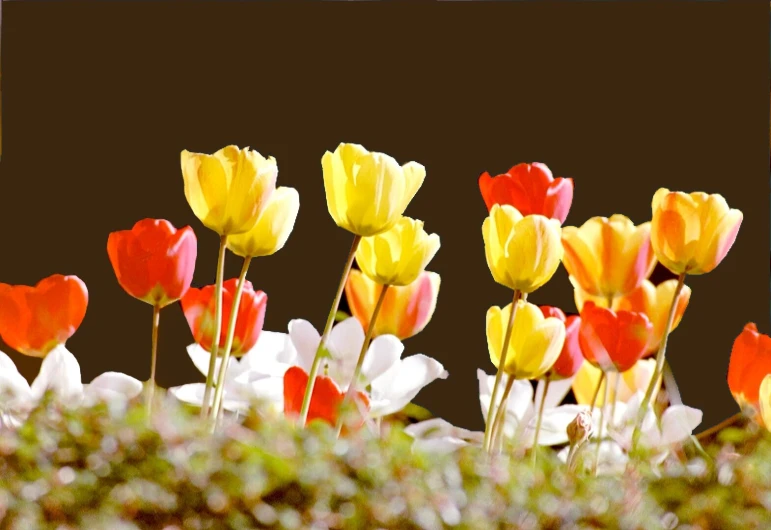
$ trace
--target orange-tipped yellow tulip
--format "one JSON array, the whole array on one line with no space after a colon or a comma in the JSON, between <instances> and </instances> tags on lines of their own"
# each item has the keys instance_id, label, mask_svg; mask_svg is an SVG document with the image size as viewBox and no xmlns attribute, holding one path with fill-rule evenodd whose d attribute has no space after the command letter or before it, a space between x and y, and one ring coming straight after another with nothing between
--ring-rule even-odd
<instances>
[{"instance_id":1,"label":"orange-tipped yellow tulip","mask_svg":"<svg viewBox=\"0 0 771 530\"><path fill-rule=\"evenodd\" d=\"M437 252L440 246L440 237L436 234L429 234L424 230L422 221L412 219L408 217L402 217L392 228L378 235L362 238L356 253L356 260L362 272L374 281L382 285L397 286L405 286L414 282Z\"/></svg>"},{"instance_id":2,"label":"orange-tipped yellow tulip","mask_svg":"<svg viewBox=\"0 0 771 530\"><path fill-rule=\"evenodd\" d=\"M556 317L545 317L539 307L519 299L505 362L503 370L512 377L519 379L537 379L549 371L557 360L562 350L566 336L565 324ZM502 308L494 306L487 311L486 326L488 348L492 363L498 368L506 331L512 308L512 303Z\"/></svg>"},{"instance_id":3,"label":"orange-tipped yellow tulip","mask_svg":"<svg viewBox=\"0 0 771 530\"><path fill-rule=\"evenodd\" d=\"M644 359L638 361L633 367L622 373L610 371L606 373L606 377L601 386L595 403L597 407L602 407L604 402L605 384L609 381L610 389L616 388L616 380L620 377L617 400L621 402L627 402L636 392L645 392L653 376L656 365L655 359ZM572 389L577 403L581 405L590 405L600 379L602 375L602 370L585 361L577 372L572 384ZM656 387L655 392L660 388L661 377ZM611 393L610 399L614 398Z\"/></svg>"},{"instance_id":4,"label":"orange-tipped yellow tulip","mask_svg":"<svg viewBox=\"0 0 771 530\"><path fill-rule=\"evenodd\" d=\"M672 192L662 187L655 193L652 203L651 242L658 260L667 268L676 274L700 275L711 271L719 265L735 242L743 217L742 211L730 208L724 198L717 194Z\"/></svg>"},{"instance_id":5,"label":"orange-tipped yellow tulip","mask_svg":"<svg viewBox=\"0 0 771 530\"><path fill-rule=\"evenodd\" d=\"M390 287L386 293L373 332L373 337L388 334L394 335L403 341L422 331L431 319L435 310L440 284L440 275L433 272L423 271L415 281L408 285L399 287ZM348 278L345 290L348 303L352 314L361 324L364 330L368 329L373 312L383 287L369 278L358 270L352 270Z\"/></svg>"},{"instance_id":6,"label":"orange-tipped yellow tulip","mask_svg":"<svg viewBox=\"0 0 771 530\"><path fill-rule=\"evenodd\" d=\"M567 271L587 294L605 298L622 296L638 288L644 279L648 278L655 267L656 259L651 246L650 233L651 226L648 221L637 226L626 216L615 214L609 218L601 217L594 217L585 222L581 227L562 227L562 243L564 247L564 264Z\"/></svg>"},{"instance_id":7,"label":"orange-tipped yellow tulip","mask_svg":"<svg viewBox=\"0 0 771 530\"><path fill-rule=\"evenodd\" d=\"M276 161L273 157L265 158L259 153L248 148L240 149L235 146L228 146L211 155L190 152L184 149L181 154L181 166L184 182L185 195L194 213L206 227L224 236L243 233L253 228L275 189L275 185L278 171Z\"/></svg>"},{"instance_id":8,"label":"orange-tipped yellow tulip","mask_svg":"<svg viewBox=\"0 0 771 530\"><path fill-rule=\"evenodd\" d=\"M637 289L628 294L614 299L612 310L617 311L627 311L644 313L653 324L653 333L646 348L646 354L650 354L658 350L664 334L669 310L674 297L674 292L677 286L677 280L673 279L663 282L657 286L646 279ZM579 313L585 302L591 301L599 306L607 308L607 300L603 297L593 297L582 291L573 277L569 278L574 286L574 297ZM678 326L688 305L692 292L689 286L684 285L679 295L671 331L675 330Z\"/></svg>"},{"instance_id":9,"label":"orange-tipped yellow tulip","mask_svg":"<svg viewBox=\"0 0 771 530\"><path fill-rule=\"evenodd\" d=\"M763 424L771 432L771 374L765 376L761 383L759 391L760 403L760 414Z\"/></svg>"},{"instance_id":10,"label":"orange-tipped yellow tulip","mask_svg":"<svg viewBox=\"0 0 771 530\"><path fill-rule=\"evenodd\" d=\"M495 204L492 208L482 227L487 264L495 281L513 290L530 293L538 289L550 280L556 271L562 258L563 250L560 242L561 228L559 221L539 215L522 216L520 212L510 205L501 205Z\"/></svg>"},{"instance_id":11,"label":"orange-tipped yellow tulip","mask_svg":"<svg viewBox=\"0 0 771 530\"><path fill-rule=\"evenodd\" d=\"M393 227L403 214L406 208L423 183L426 173L424 166L415 162L399 165L394 158L382 153L370 152L360 145L349 143L341 143L334 152L326 152L322 159L322 166L328 210L337 225L357 235L365 237L376 235Z\"/></svg>"},{"instance_id":12,"label":"orange-tipped yellow tulip","mask_svg":"<svg viewBox=\"0 0 771 530\"><path fill-rule=\"evenodd\" d=\"M294 188L284 187L277 187L254 227L246 233L229 236L227 240L227 247L235 254L242 257L258 257L271 255L283 248L294 227L299 210L299 194Z\"/></svg>"}]
</instances>

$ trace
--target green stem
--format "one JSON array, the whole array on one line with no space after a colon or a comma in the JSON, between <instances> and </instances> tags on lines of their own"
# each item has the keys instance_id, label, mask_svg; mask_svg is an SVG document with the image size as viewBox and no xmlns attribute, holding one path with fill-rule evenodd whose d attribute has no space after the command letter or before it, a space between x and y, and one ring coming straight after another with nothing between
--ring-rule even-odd
<instances>
[{"instance_id":1,"label":"green stem","mask_svg":"<svg viewBox=\"0 0 771 530\"><path fill-rule=\"evenodd\" d=\"M545 407L545 400L551 380L546 378L544 388L539 407L533 444L531 451L532 455L532 464L535 466L537 458L538 441Z\"/></svg>"},{"instance_id":2,"label":"green stem","mask_svg":"<svg viewBox=\"0 0 771 530\"><path fill-rule=\"evenodd\" d=\"M332 306L328 315L327 321L313 361L306 388L301 409L298 423L303 427L306 423L315 382L322 359L326 356L325 350L327 341L333 325L335 318L344 290L346 282L354 261L355 254L361 240L361 236L355 235L349 252L335 297Z\"/></svg>"},{"instance_id":3,"label":"green stem","mask_svg":"<svg viewBox=\"0 0 771 530\"><path fill-rule=\"evenodd\" d=\"M632 451L635 452L641 433L641 426L649 407L653 392L662 375L668 339L672 328L679 297L684 285L686 275L683 272L678 278L677 285L674 292L673 300L670 307L667 319L664 335L657 355L655 371L646 391L643 401L641 403L632 437Z\"/></svg>"},{"instance_id":4,"label":"green stem","mask_svg":"<svg viewBox=\"0 0 771 530\"><path fill-rule=\"evenodd\" d=\"M212 411L212 429L215 429L219 418L222 413L222 405L227 369L230 359L239 309L246 277L252 257L245 257L241 272L239 276L236 291L233 297L227 333L226 341L218 375L217 380Z\"/></svg>"},{"instance_id":5,"label":"green stem","mask_svg":"<svg viewBox=\"0 0 771 530\"><path fill-rule=\"evenodd\" d=\"M591 401L589 414L592 415L595 408L596 402L603 383L606 377L606 372L602 371L596 387Z\"/></svg>"},{"instance_id":6,"label":"green stem","mask_svg":"<svg viewBox=\"0 0 771 530\"><path fill-rule=\"evenodd\" d=\"M343 413L346 409L347 404L353 399L366 355L375 329L375 324L388 291L389 285L383 285L371 317L363 344L361 349L354 372L346 393L340 406L340 412L338 416L336 431L338 438L342 431L344 417Z\"/></svg>"},{"instance_id":7,"label":"green stem","mask_svg":"<svg viewBox=\"0 0 771 530\"><path fill-rule=\"evenodd\" d=\"M147 399L148 397L148 415L152 414L153 405L156 382L156 372L157 356L158 342L159 320L161 307L157 304L153 306L152 335L151 358L151 371Z\"/></svg>"},{"instance_id":8,"label":"green stem","mask_svg":"<svg viewBox=\"0 0 771 530\"><path fill-rule=\"evenodd\" d=\"M614 423L616 407L620 385L622 377L620 373L616 372L616 377L614 383L614 388L611 403L610 418L608 424L609 432L612 428ZM609 384L609 378L608 381Z\"/></svg>"},{"instance_id":9,"label":"green stem","mask_svg":"<svg viewBox=\"0 0 771 530\"><path fill-rule=\"evenodd\" d=\"M705 439L719 431L732 425L740 421L744 416L744 412L739 412L716 425L694 436L695 440L701 440Z\"/></svg>"},{"instance_id":10,"label":"green stem","mask_svg":"<svg viewBox=\"0 0 771 530\"><path fill-rule=\"evenodd\" d=\"M492 427L495 422L495 413L494 415L495 402L503 373L505 368L505 364L517 308L517 303L520 297L520 291L515 290L513 296L512 306L500 356L496 376L488 409L487 420L483 443L483 448L490 453L491 449L491 441Z\"/></svg>"},{"instance_id":11,"label":"green stem","mask_svg":"<svg viewBox=\"0 0 771 530\"><path fill-rule=\"evenodd\" d=\"M596 476L599 463L601 446L603 435L603 430L605 418L605 412L609 398L609 379L606 383L604 390L604 399L600 411L600 418L598 431L597 444L595 455L594 468L593 466L594 473Z\"/></svg>"},{"instance_id":12,"label":"green stem","mask_svg":"<svg viewBox=\"0 0 771 530\"><path fill-rule=\"evenodd\" d=\"M503 444L503 437L505 430L505 419L507 408L507 404L511 390L516 379L512 376L508 376L501 402L497 409L495 421L491 435L492 440L491 449L501 449Z\"/></svg>"},{"instance_id":13,"label":"green stem","mask_svg":"<svg viewBox=\"0 0 771 530\"><path fill-rule=\"evenodd\" d=\"M216 360L218 356L219 338L221 332L222 318L222 290L224 279L224 267L227 236L222 235L220 239L220 244L218 258L215 289L215 328L211 348L210 359L201 411L201 417L206 418L209 414L211 395L215 374Z\"/></svg>"}]
</instances>

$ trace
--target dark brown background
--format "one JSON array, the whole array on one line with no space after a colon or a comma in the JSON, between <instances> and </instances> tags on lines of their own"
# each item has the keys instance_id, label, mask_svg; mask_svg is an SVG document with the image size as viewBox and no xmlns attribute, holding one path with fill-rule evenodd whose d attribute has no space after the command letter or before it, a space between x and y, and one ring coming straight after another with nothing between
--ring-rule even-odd
<instances>
[{"instance_id":1,"label":"dark brown background","mask_svg":"<svg viewBox=\"0 0 771 530\"><path fill-rule=\"evenodd\" d=\"M185 200L178 159L181 149L210 152L233 142L277 157L280 184L298 188L302 206L293 235L282 252L254 263L249 278L270 296L265 328L284 331L290 318L305 318L322 327L351 236L334 225L326 210L320 163L323 152L346 140L426 165L429 176L406 213L425 220L427 229L441 234L443 246L430 267L443 277L437 313L425 332L406 342L406 355L422 352L442 360L452 376L425 389L416 401L459 425L481 428L475 369L493 370L486 349L484 326L487 307L508 303L510 292L492 281L485 262L480 228L486 212L476 184L481 171L502 172L517 162L544 161L559 175L576 179L575 200L566 224L581 224L591 216L624 213L638 223L650 219L650 200L657 187L718 192L746 215L738 240L723 264L707 276L688 278L694 294L684 321L671 340L670 358L686 403L705 410L704 428L736 411L724 379L732 340L749 320L769 329L768 64L768 8L766 3L507 3L387 4L383 3L245 4L5 2L2 39L3 145L0 221L3 227L0 281L32 284L51 273L78 274L90 288L89 311L81 328L67 344L81 361L85 381L108 369L148 378L151 309L123 293L115 280L105 250L108 232L127 228L143 217L165 217L178 226L192 224L200 240L195 286L214 282L217 238L194 217ZM199 379L184 350L192 339L178 304L162 312L158 381L166 387ZM571 287L563 269L530 300L574 309ZM24 374L33 378L40 361L14 355ZM227 276L236 276L241 261L228 255Z\"/></svg>"}]
</instances>

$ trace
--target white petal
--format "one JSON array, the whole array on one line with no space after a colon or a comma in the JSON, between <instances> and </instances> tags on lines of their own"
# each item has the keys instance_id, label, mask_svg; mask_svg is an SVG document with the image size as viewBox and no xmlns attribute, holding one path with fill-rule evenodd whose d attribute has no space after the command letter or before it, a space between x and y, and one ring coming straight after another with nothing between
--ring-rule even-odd
<instances>
[{"instance_id":1,"label":"white petal","mask_svg":"<svg viewBox=\"0 0 771 530\"><path fill-rule=\"evenodd\" d=\"M84 385L84 395L88 401L101 400L109 401L114 400L129 400L134 398L142 392L143 384L136 379L125 374L117 372L105 372L94 379L90 384Z\"/></svg>"},{"instance_id":2,"label":"white petal","mask_svg":"<svg viewBox=\"0 0 771 530\"><path fill-rule=\"evenodd\" d=\"M548 409L556 407L560 405L571 389L574 377L565 379L559 380L554 380L550 382L544 406ZM545 385L544 381L540 380L536 388L534 409L538 410Z\"/></svg>"},{"instance_id":3,"label":"white petal","mask_svg":"<svg viewBox=\"0 0 771 530\"><path fill-rule=\"evenodd\" d=\"M413 400L422 388L439 378L445 379L449 376L442 364L436 360L421 354L417 354L398 361L386 374L372 382L372 395L377 399L384 399L389 401L388 406L377 411L371 410L370 415L374 417L394 413L402 409Z\"/></svg>"},{"instance_id":4,"label":"white petal","mask_svg":"<svg viewBox=\"0 0 771 530\"><path fill-rule=\"evenodd\" d=\"M661 444L665 446L682 442L690 437L695 429L702 421L703 415L702 411L694 408L683 405L672 405L666 409L661 418L661 429L662 433Z\"/></svg>"},{"instance_id":5,"label":"white petal","mask_svg":"<svg viewBox=\"0 0 771 530\"><path fill-rule=\"evenodd\" d=\"M547 409L545 408L538 440L538 445L550 446L568 443L567 427L576 417L582 411L588 411L589 407L578 405L561 405L563 406ZM534 440L537 418L534 414L529 423L528 427L524 435L526 447L531 447Z\"/></svg>"},{"instance_id":6,"label":"white petal","mask_svg":"<svg viewBox=\"0 0 771 530\"><path fill-rule=\"evenodd\" d=\"M395 335L383 335L376 338L371 342L364 360L362 368L362 372L364 387L372 382L377 378L385 373L395 365L400 358L404 350L404 346Z\"/></svg>"},{"instance_id":7,"label":"white petal","mask_svg":"<svg viewBox=\"0 0 771 530\"><path fill-rule=\"evenodd\" d=\"M297 353L297 365L307 372L309 372L316 354L321 338L319 334L310 322L300 319L296 319L289 322L288 326L290 339Z\"/></svg>"},{"instance_id":8,"label":"white petal","mask_svg":"<svg viewBox=\"0 0 771 530\"><path fill-rule=\"evenodd\" d=\"M333 359L329 364L331 378L344 390L349 384L364 343L365 335L362 326L355 317L351 317L338 324L332 330L327 344Z\"/></svg>"},{"instance_id":9,"label":"white petal","mask_svg":"<svg viewBox=\"0 0 771 530\"><path fill-rule=\"evenodd\" d=\"M241 358L241 373L247 370L255 370L260 371L260 368L266 365L281 364L288 364L295 361L297 353L290 339L288 334L263 330L260 334L257 342L254 347Z\"/></svg>"},{"instance_id":10,"label":"white petal","mask_svg":"<svg viewBox=\"0 0 771 530\"><path fill-rule=\"evenodd\" d=\"M69 403L82 397L83 388L79 364L74 356L61 344L56 347L43 359L39 373L31 386L31 391L34 399L41 399L46 391L50 390L62 401Z\"/></svg>"},{"instance_id":11,"label":"white petal","mask_svg":"<svg viewBox=\"0 0 771 530\"><path fill-rule=\"evenodd\" d=\"M203 398L205 390L205 383L193 383L167 389L175 398L183 402L200 407L203 402Z\"/></svg>"},{"instance_id":12,"label":"white petal","mask_svg":"<svg viewBox=\"0 0 771 530\"><path fill-rule=\"evenodd\" d=\"M208 376L209 364L211 360L211 353L207 351L197 343L192 343L187 348L187 352L194 365L205 377ZM219 372L222 361L222 357L218 357L215 362L215 377ZM232 372L234 358L231 358L228 364L230 369L227 372ZM228 377L229 373L226 373L226 378Z\"/></svg>"},{"instance_id":13,"label":"white petal","mask_svg":"<svg viewBox=\"0 0 771 530\"><path fill-rule=\"evenodd\" d=\"M413 443L413 451L430 454L442 455L451 453L461 448L462 447L470 445L469 442L457 438L449 437L444 437L442 438L416 439Z\"/></svg>"},{"instance_id":14,"label":"white petal","mask_svg":"<svg viewBox=\"0 0 771 530\"><path fill-rule=\"evenodd\" d=\"M433 438L452 437L480 443L483 439L483 433L472 431L455 426L443 419L439 418L434 418L409 425L403 431L414 438L428 439Z\"/></svg>"},{"instance_id":15,"label":"white petal","mask_svg":"<svg viewBox=\"0 0 771 530\"><path fill-rule=\"evenodd\" d=\"M4 352L0 351L0 371L4 372L13 371L18 373L18 369L12 359Z\"/></svg>"}]
</instances>

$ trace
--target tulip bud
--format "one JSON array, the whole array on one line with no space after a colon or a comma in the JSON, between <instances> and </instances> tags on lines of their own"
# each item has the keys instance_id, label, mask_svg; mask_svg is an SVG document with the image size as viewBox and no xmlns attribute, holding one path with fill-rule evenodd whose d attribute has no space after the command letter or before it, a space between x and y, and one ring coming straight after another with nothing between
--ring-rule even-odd
<instances>
[{"instance_id":1,"label":"tulip bud","mask_svg":"<svg viewBox=\"0 0 771 530\"><path fill-rule=\"evenodd\" d=\"M242 234L232 235L227 238L227 247L235 254L242 257L259 257L272 255L283 247L292 231L299 211L299 195L294 188L284 187L278 187L271 196L265 209L252 229Z\"/></svg>"},{"instance_id":2,"label":"tulip bud","mask_svg":"<svg viewBox=\"0 0 771 530\"><path fill-rule=\"evenodd\" d=\"M566 428L569 442L571 446L576 446L582 444L591 437L593 430L593 423L591 415L585 411L580 411L573 421Z\"/></svg>"}]
</instances>

